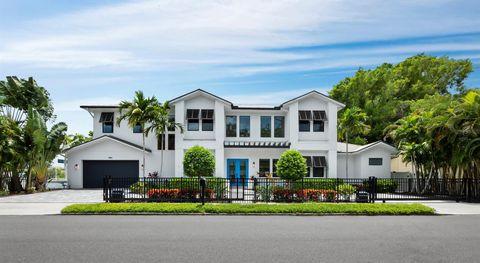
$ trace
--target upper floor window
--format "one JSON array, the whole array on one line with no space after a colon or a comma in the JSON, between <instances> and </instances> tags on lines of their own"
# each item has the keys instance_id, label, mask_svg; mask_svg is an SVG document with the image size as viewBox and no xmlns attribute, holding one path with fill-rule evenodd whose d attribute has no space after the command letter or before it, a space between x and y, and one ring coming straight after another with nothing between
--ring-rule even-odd
<instances>
[{"instance_id":1,"label":"upper floor window","mask_svg":"<svg viewBox=\"0 0 480 263\"><path fill-rule=\"evenodd\" d=\"M261 122L260 126L261 132L260 130L261 136L262 137L271 137L271 116L261 116Z\"/></svg>"},{"instance_id":2,"label":"upper floor window","mask_svg":"<svg viewBox=\"0 0 480 263\"><path fill-rule=\"evenodd\" d=\"M168 150L175 150L175 134L168 134Z\"/></svg>"},{"instance_id":3,"label":"upper floor window","mask_svg":"<svg viewBox=\"0 0 480 263\"><path fill-rule=\"evenodd\" d=\"M235 116L226 116L226 137L236 137L237 135L237 117Z\"/></svg>"},{"instance_id":4,"label":"upper floor window","mask_svg":"<svg viewBox=\"0 0 480 263\"><path fill-rule=\"evenodd\" d=\"M102 132L105 133L113 133L114 129L114 113L112 112L102 112L100 118L99 122L102 123Z\"/></svg>"},{"instance_id":5,"label":"upper floor window","mask_svg":"<svg viewBox=\"0 0 480 263\"><path fill-rule=\"evenodd\" d=\"M285 117L283 116L275 116L274 119L274 137L285 137Z\"/></svg>"},{"instance_id":6,"label":"upper floor window","mask_svg":"<svg viewBox=\"0 0 480 263\"><path fill-rule=\"evenodd\" d=\"M239 119L240 117L239 123L240 121L240 127L239 129L240 137L250 137L250 116L240 116Z\"/></svg>"},{"instance_id":7,"label":"upper floor window","mask_svg":"<svg viewBox=\"0 0 480 263\"><path fill-rule=\"evenodd\" d=\"M198 131L199 129L199 118L200 110L198 109L187 109L187 130L190 131Z\"/></svg>"},{"instance_id":8,"label":"upper floor window","mask_svg":"<svg viewBox=\"0 0 480 263\"><path fill-rule=\"evenodd\" d=\"M170 116L169 117L169 121L171 124L175 123L175 117L176 116L172 115ZM168 127L168 131L175 131L175 125L171 125Z\"/></svg>"},{"instance_id":9,"label":"upper floor window","mask_svg":"<svg viewBox=\"0 0 480 263\"><path fill-rule=\"evenodd\" d=\"M213 131L213 127L214 127L213 123L214 117L214 110L212 109L202 109L201 112L202 127L202 131Z\"/></svg>"},{"instance_id":10,"label":"upper floor window","mask_svg":"<svg viewBox=\"0 0 480 263\"><path fill-rule=\"evenodd\" d=\"M157 149L160 150L165 150L165 134L164 134L157 136Z\"/></svg>"},{"instance_id":11,"label":"upper floor window","mask_svg":"<svg viewBox=\"0 0 480 263\"><path fill-rule=\"evenodd\" d=\"M143 133L143 131L142 127L140 123L137 123L133 128L133 133Z\"/></svg>"},{"instance_id":12,"label":"upper floor window","mask_svg":"<svg viewBox=\"0 0 480 263\"><path fill-rule=\"evenodd\" d=\"M369 165L372 166L382 166L383 164L383 159L381 158L369 158Z\"/></svg>"},{"instance_id":13,"label":"upper floor window","mask_svg":"<svg viewBox=\"0 0 480 263\"><path fill-rule=\"evenodd\" d=\"M311 130L310 125L311 127L311 123L313 123L313 132L324 132L324 124L327 119L325 111L313 110L315 111L307 111L301 110L303 111L299 111L299 131L302 132L310 132Z\"/></svg>"},{"instance_id":14,"label":"upper floor window","mask_svg":"<svg viewBox=\"0 0 480 263\"><path fill-rule=\"evenodd\" d=\"M299 111L299 131L302 132L310 132L310 123L312 118L311 113L311 111L305 111L301 110L303 111Z\"/></svg>"}]
</instances>

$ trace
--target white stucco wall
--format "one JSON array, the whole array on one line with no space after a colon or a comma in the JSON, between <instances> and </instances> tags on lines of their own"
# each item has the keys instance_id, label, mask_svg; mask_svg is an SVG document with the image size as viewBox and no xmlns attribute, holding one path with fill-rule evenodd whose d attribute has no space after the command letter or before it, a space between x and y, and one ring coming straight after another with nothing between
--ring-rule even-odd
<instances>
[{"instance_id":1,"label":"white stucco wall","mask_svg":"<svg viewBox=\"0 0 480 263\"><path fill-rule=\"evenodd\" d=\"M367 178L370 176L374 176L378 178L390 178L391 174L391 164L390 160L392 152L392 150L384 147L380 145L357 153L349 154L349 178ZM341 152L338 156L338 160L337 173L339 178L345 178L345 170L346 172L345 163L345 154ZM382 158L382 166L369 165L369 158Z\"/></svg>"}]
</instances>

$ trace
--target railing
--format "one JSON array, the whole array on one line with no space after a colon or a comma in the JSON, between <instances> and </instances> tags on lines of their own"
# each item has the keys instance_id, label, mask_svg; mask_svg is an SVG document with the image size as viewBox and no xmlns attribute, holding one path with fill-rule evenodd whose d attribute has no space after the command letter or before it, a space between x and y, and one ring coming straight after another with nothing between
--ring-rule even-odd
<instances>
[{"instance_id":1,"label":"railing","mask_svg":"<svg viewBox=\"0 0 480 263\"><path fill-rule=\"evenodd\" d=\"M418 180L409 178L383 179L372 177L368 179L348 179L338 178L334 179L314 178L307 178L295 181L289 181L276 178L258 178L248 179L238 178L232 179L211 177L203 179L197 178L137 178L105 177L104 182L104 201L109 202L122 202L126 201L137 202L253 202L348 202L352 201L361 202L369 202L395 200L445 200L468 201L480 201L480 181L471 179L434 179L428 180L423 178Z\"/></svg>"}]
</instances>

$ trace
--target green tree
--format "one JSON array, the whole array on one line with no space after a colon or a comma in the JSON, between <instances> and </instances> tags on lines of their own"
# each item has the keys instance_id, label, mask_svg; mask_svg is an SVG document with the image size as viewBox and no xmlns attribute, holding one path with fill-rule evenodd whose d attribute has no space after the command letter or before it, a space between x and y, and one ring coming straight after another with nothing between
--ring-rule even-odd
<instances>
[{"instance_id":1,"label":"green tree","mask_svg":"<svg viewBox=\"0 0 480 263\"><path fill-rule=\"evenodd\" d=\"M65 137L64 147L65 149L77 146L84 143L91 141L93 138L93 133L89 132L90 133L86 136L82 134L77 133L73 134L70 134Z\"/></svg>"},{"instance_id":2,"label":"green tree","mask_svg":"<svg viewBox=\"0 0 480 263\"><path fill-rule=\"evenodd\" d=\"M353 108L348 108L344 110L338 122L338 129L339 139L346 141L346 178L348 178L348 156L349 136L356 138L356 142L360 141L359 140L360 136L367 134L370 130L370 126L366 124L368 119L366 113L361 110L360 108L356 107L351 107Z\"/></svg>"},{"instance_id":3,"label":"green tree","mask_svg":"<svg viewBox=\"0 0 480 263\"><path fill-rule=\"evenodd\" d=\"M307 173L307 165L305 159L299 151L295 150L286 150L282 154L277 162L276 167L278 175L283 179L291 181L295 181L303 178Z\"/></svg>"},{"instance_id":4,"label":"green tree","mask_svg":"<svg viewBox=\"0 0 480 263\"><path fill-rule=\"evenodd\" d=\"M187 150L184 155L183 165L184 167L184 174L189 177L210 177L214 175L215 169L215 158L211 151L201 146L194 146Z\"/></svg>"},{"instance_id":5,"label":"green tree","mask_svg":"<svg viewBox=\"0 0 480 263\"><path fill-rule=\"evenodd\" d=\"M145 132L147 136L151 132L155 132L155 133L161 144L162 144L165 142L161 139L164 138L166 132L170 129L179 129L182 134L184 129L182 124L174 122L170 117L170 106L167 100L162 104L158 103L154 108L154 116L149 127L146 128ZM162 177L163 159L163 152L165 146L161 145L161 159L160 163L161 163L159 174Z\"/></svg>"},{"instance_id":6,"label":"green tree","mask_svg":"<svg viewBox=\"0 0 480 263\"><path fill-rule=\"evenodd\" d=\"M363 110L368 116L367 124L371 126L371 131L365 136L368 142L382 140L384 128L410 113L410 102L415 100L422 99L426 96L435 94L446 95L453 91L462 93L465 89L464 81L473 69L471 61L451 59L447 57L434 57L421 54L409 58L395 65L385 63L374 69L370 70L359 69L354 76L346 78L337 84L329 93L331 97L346 104L348 108L357 107Z\"/></svg>"},{"instance_id":7,"label":"green tree","mask_svg":"<svg viewBox=\"0 0 480 263\"><path fill-rule=\"evenodd\" d=\"M146 153L145 148L146 126L147 124L152 122L155 118L155 107L157 107L158 101L154 96L150 97L145 97L142 91L136 91L134 97L132 101L121 101L119 105L120 115L116 121L117 126L120 126L120 124L123 120L127 120L127 124L131 129L137 125L141 125L142 135L142 149L143 155L142 170L142 174L145 178L145 155Z\"/></svg>"}]
</instances>

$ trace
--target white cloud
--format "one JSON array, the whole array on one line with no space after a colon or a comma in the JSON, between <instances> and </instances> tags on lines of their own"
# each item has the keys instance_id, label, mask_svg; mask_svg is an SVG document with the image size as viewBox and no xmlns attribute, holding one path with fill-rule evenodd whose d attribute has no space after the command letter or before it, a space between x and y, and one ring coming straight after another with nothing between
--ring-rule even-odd
<instances>
[{"instance_id":1,"label":"white cloud","mask_svg":"<svg viewBox=\"0 0 480 263\"><path fill-rule=\"evenodd\" d=\"M85 98L66 101L58 102L54 103L55 107L55 111L56 113L60 112L65 113L65 112L84 111L79 107L82 105L118 105L118 103L123 99L112 97L93 97L89 98Z\"/></svg>"},{"instance_id":2,"label":"white cloud","mask_svg":"<svg viewBox=\"0 0 480 263\"><path fill-rule=\"evenodd\" d=\"M112 70L145 70L168 71L189 68L251 64L270 64L262 69L284 67L278 64L296 63L305 60L324 60L324 64L334 61L332 57L340 52L331 54L318 52L304 53L265 51L265 49L371 40L417 36L475 31L480 27L480 21L467 11L476 4L471 2L456 3L452 1L416 1L386 2L378 0L357 1L349 0L334 1L296 0L261 1L187 1L151 1L147 0L122 3L66 14L38 21L30 21L22 26L29 29L30 34L12 35L0 44L0 64L17 65L33 68ZM238 73L248 72L252 74L265 71L253 71L250 65L243 69L238 67ZM306 62L305 67L312 67L311 62ZM383 52L374 49L370 54ZM408 47L398 47L397 52ZM454 13L462 12L461 18ZM224 73L233 72L231 68Z\"/></svg>"},{"instance_id":3,"label":"white cloud","mask_svg":"<svg viewBox=\"0 0 480 263\"><path fill-rule=\"evenodd\" d=\"M266 92L262 92L248 95L228 95L223 97L236 105L245 106L277 106L284 102L313 90L316 90L323 93L327 96L327 91L330 88L314 88L310 89L299 89L283 91Z\"/></svg>"}]
</instances>

